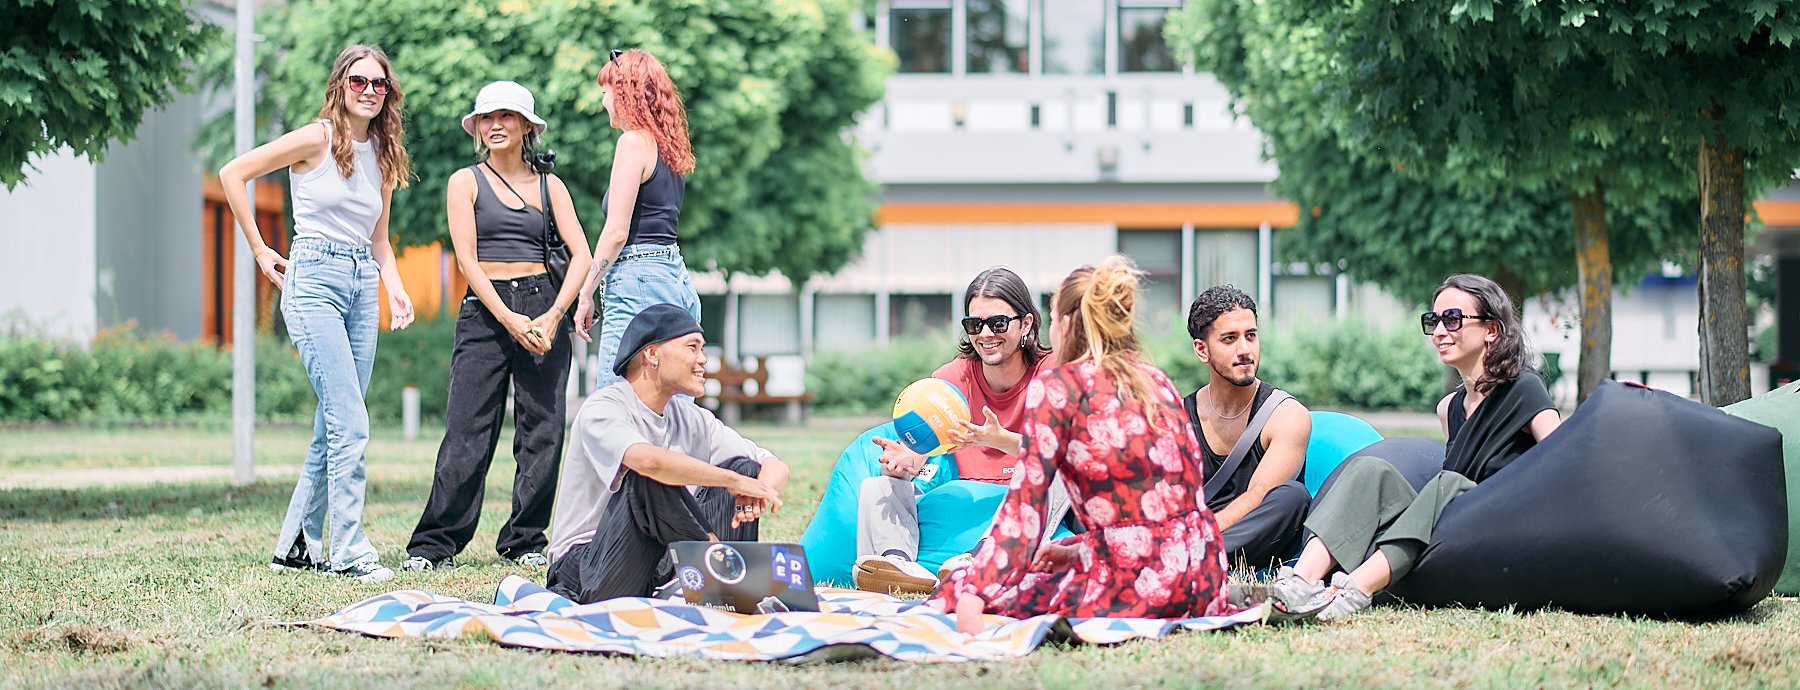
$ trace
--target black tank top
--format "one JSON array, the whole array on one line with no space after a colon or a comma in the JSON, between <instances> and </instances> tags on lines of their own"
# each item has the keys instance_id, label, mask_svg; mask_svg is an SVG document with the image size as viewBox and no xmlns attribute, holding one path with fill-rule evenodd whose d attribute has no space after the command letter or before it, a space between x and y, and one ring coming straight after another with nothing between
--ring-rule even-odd
<instances>
[{"instance_id":1,"label":"black tank top","mask_svg":"<svg viewBox=\"0 0 1800 690\"><path fill-rule=\"evenodd\" d=\"M507 262L543 262L545 223L543 212L527 203L523 209L514 208L502 201L495 192L481 166L477 165L469 168L477 180L478 191L474 206L478 261Z\"/></svg>"},{"instance_id":2,"label":"black tank top","mask_svg":"<svg viewBox=\"0 0 1800 690\"><path fill-rule=\"evenodd\" d=\"M678 222L685 194L685 180L674 172L659 155L651 177L640 184L632 213L626 245L641 244L671 245L676 244ZM610 193L610 189L603 198L603 208L609 205Z\"/></svg>"},{"instance_id":3,"label":"black tank top","mask_svg":"<svg viewBox=\"0 0 1800 690\"><path fill-rule=\"evenodd\" d=\"M1253 443L1248 453L1237 469L1221 488L1219 492L1208 504L1209 509L1218 511L1244 492L1266 451L1258 437ZM1190 416L1203 455L1206 480L1210 480L1223 465L1228 454L1216 454L1208 443L1197 412ZM1243 414L1246 419L1253 418L1275 389L1270 383L1260 381L1251 406ZM1187 409L1197 411L1197 389L1189 398Z\"/></svg>"}]
</instances>

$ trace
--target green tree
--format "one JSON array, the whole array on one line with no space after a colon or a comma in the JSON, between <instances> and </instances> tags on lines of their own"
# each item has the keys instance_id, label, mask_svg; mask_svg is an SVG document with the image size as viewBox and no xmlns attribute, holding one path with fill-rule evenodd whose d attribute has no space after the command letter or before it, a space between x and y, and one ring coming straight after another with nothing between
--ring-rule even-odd
<instances>
[{"instance_id":1,"label":"green tree","mask_svg":"<svg viewBox=\"0 0 1800 690\"><path fill-rule=\"evenodd\" d=\"M596 238L604 218L602 202L618 131L611 129L595 78L611 49L643 48L663 61L685 98L698 167L689 179L682 221L684 255L691 267L757 275L777 271L796 281L837 270L853 258L873 218L875 186L862 172L862 149L844 134L856 115L878 100L890 65L852 22L852 4L845 0L769 3L752 0L571 0L567 2L510 2L443 0L392 0L378 13L353 0L309 0L264 15L259 60L276 55L265 90L288 128L314 116L331 59L349 42L378 44L389 54L406 94L408 145L420 184L395 196L391 223L402 246L446 241L442 184L457 169L474 163L474 144L459 124L481 86L492 80L511 79L533 90L539 113L551 123L542 146L558 151L557 172L570 187L585 228Z\"/></svg>"},{"instance_id":2,"label":"green tree","mask_svg":"<svg viewBox=\"0 0 1800 690\"><path fill-rule=\"evenodd\" d=\"M1617 253L1629 264L1677 254L1671 242L1671 204L1692 196L1692 169L1654 128L1659 112L1647 107L1644 96L1607 88L1616 81L1615 66L1589 52L1537 41L1513 24L1474 20L1467 4L1375 2L1346 5L1306 0L1257 4L1221 0L1194 4L1185 18L1190 35L1251 30L1240 42L1198 40L1201 65L1235 45L1245 66L1236 71L1273 91L1298 91L1305 108L1274 111L1270 117L1297 119L1295 127L1329 139L1354 156L1407 168L1439 188L1452 184L1478 196L1511 193L1562 196L1573 241L1552 242L1537 232L1530 239L1573 249L1582 303L1580 398L1589 394L1610 369L1611 294ZM1609 214L1629 224L1609 228L1608 206L1628 212ZM1567 266L1561 261L1522 266Z\"/></svg>"},{"instance_id":3,"label":"green tree","mask_svg":"<svg viewBox=\"0 0 1800 690\"><path fill-rule=\"evenodd\" d=\"M216 40L217 29L189 14L185 0L15 0L0 4L0 26L8 27L8 36L0 56L0 180L10 190L24 180L33 159L66 146L79 155L98 161L112 140L128 140L134 135L146 110L166 104L175 90L188 90L192 64L209 41Z\"/></svg>"},{"instance_id":4,"label":"green tree","mask_svg":"<svg viewBox=\"0 0 1800 690\"><path fill-rule=\"evenodd\" d=\"M1800 155L1800 63L1793 44L1800 35L1800 0L1648 2L1588 1L1506 5L1485 1L1422 4L1385 1L1344 8L1309 0L1306 10L1332 10L1333 51L1342 64L1358 66L1333 72L1337 91L1348 96L1339 111L1343 133L1374 133L1372 144L1430 150L1459 147L1482 156L1524 151L1552 166L1543 172L1581 192L1589 168L1596 172L1595 194L1623 188L1641 192L1657 186L1656 147L1662 147L1683 171L1682 183L1699 190L1702 396L1710 403L1723 405L1749 396L1747 322L1743 279L1744 221L1747 201L1793 168ZM1516 171L1531 177L1541 171L1525 165ZM1429 91L1420 87L1433 80L1444 89ZM1445 107L1431 98L1467 105ZM1588 230L1578 217L1578 236Z\"/></svg>"}]
</instances>

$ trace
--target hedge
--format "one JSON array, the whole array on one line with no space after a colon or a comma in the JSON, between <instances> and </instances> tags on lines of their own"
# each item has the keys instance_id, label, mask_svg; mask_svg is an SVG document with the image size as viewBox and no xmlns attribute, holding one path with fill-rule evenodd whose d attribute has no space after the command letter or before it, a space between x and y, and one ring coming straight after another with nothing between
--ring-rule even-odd
<instances>
[{"instance_id":1,"label":"hedge","mask_svg":"<svg viewBox=\"0 0 1800 690\"><path fill-rule=\"evenodd\" d=\"M0 335L0 422L141 421L230 415L233 359L229 351L203 343L179 341L165 335L144 334L129 326L103 332L85 347L20 333ZM454 318L419 322L405 331L380 333L368 401L371 417L380 423L400 420L401 390L407 383L421 387L422 417L440 419L444 413ZM257 340L256 375L257 410L259 418L309 423L316 400L296 351L287 339L264 335Z\"/></svg>"},{"instance_id":2,"label":"hedge","mask_svg":"<svg viewBox=\"0 0 1800 690\"><path fill-rule=\"evenodd\" d=\"M1264 332L1259 377L1287 390L1312 408L1431 410L1444 393L1445 370L1423 337L1405 323L1385 328L1374 327L1359 319L1341 319L1303 328L1270 329ZM887 347L819 352L808 367L807 384L819 409L828 413L889 413L895 396L906 384L928 375L956 355L957 334L948 330L934 335L893 339ZM1151 358L1184 393L1206 383L1209 371L1194 355L1190 339L1179 324L1162 334L1145 333L1145 347Z\"/></svg>"}]
</instances>

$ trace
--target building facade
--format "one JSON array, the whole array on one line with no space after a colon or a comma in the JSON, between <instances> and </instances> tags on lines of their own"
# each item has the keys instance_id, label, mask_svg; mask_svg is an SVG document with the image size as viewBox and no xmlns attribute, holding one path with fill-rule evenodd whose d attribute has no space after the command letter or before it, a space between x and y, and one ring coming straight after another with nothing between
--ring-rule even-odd
<instances>
[{"instance_id":1,"label":"building facade","mask_svg":"<svg viewBox=\"0 0 1800 690\"><path fill-rule=\"evenodd\" d=\"M941 328L960 316L962 291L977 271L1001 264L1019 272L1033 290L1047 296L1069 270L1116 252L1131 256L1149 275L1147 328L1175 328L1192 296L1213 284L1232 283L1257 296L1277 321L1343 313L1361 298L1384 303L1375 291L1357 290L1328 267L1290 266L1276 261L1280 230L1293 226L1297 209L1267 191L1277 169L1262 156L1263 138L1248 122L1231 115L1228 94L1213 78L1179 66L1162 38L1163 22L1181 3L1162 0L894 0L879 3L867 22L878 45L895 52L899 69L888 81L885 98L862 117L857 135L870 152L869 169L882 188L877 224L858 259L838 273L797 286L782 278L698 276L711 339L722 344L728 357L791 354L866 345Z\"/></svg>"}]
</instances>

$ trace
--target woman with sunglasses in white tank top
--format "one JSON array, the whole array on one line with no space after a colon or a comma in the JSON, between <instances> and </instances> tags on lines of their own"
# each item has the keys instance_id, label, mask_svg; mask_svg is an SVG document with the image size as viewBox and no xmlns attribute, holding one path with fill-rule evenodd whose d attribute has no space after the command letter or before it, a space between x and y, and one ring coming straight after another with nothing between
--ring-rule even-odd
<instances>
[{"instance_id":1,"label":"woman with sunglasses in white tank top","mask_svg":"<svg viewBox=\"0 0 1800 690\"><path fill-rule=\"evenodd\" d=\"M387 290L392 329L406 328L413 320L413 307L397 271L388 232L391 193L408 182L411 167L404 146L401 88L386 56L377 48L355 44L338 55L326 84L325 101L317 120L234 159L218 172L227 200L262 274L283 291L280 309L318 399L312 441L269 564L273 570L317 570L372 583L393 579L393 571L383 566L362 525L369 423L365 401L376 345L379 285ZM289 168L295 236L287 259L266 244L256 226L244 183L282 168Z\"/></svg>"}]
</instances>

